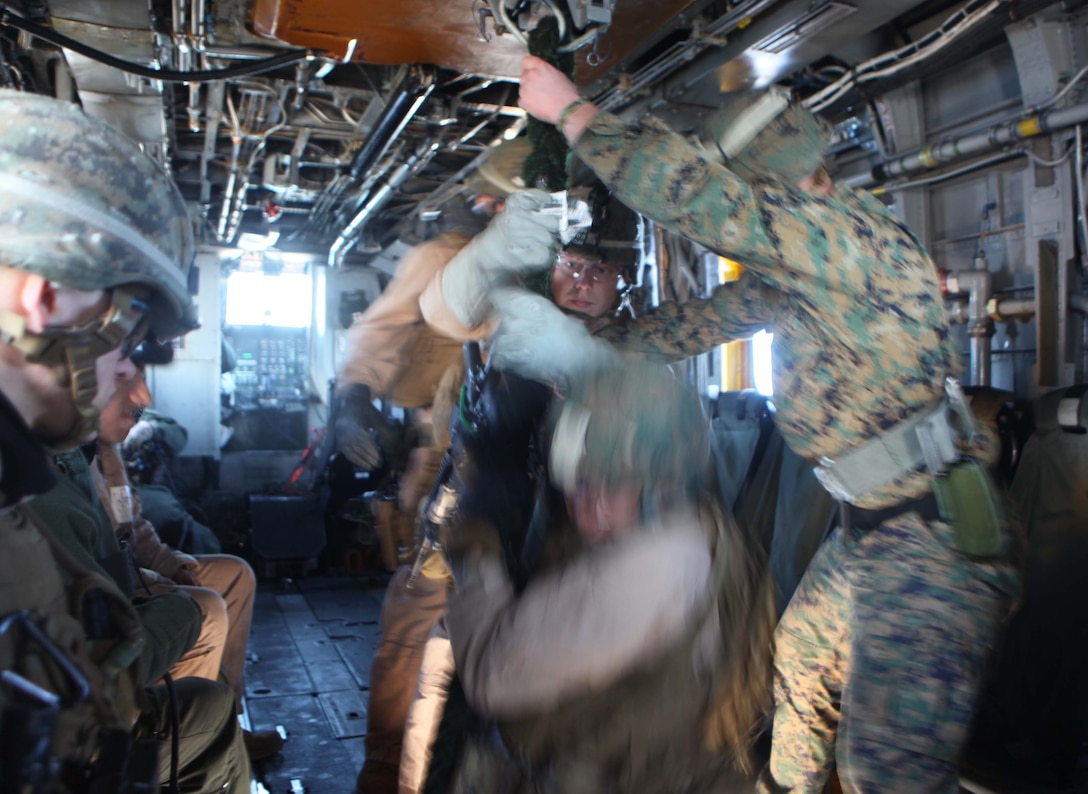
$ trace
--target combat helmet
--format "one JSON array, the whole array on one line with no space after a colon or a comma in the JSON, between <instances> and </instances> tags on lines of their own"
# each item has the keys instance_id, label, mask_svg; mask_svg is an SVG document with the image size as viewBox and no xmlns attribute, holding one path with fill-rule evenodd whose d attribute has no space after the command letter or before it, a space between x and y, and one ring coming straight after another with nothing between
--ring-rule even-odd
<instances>
[{"instance_id":1,"label":"combat helmet","mask_svg":"<svg viewBox=\"0 0 1088 794\"><path fill-rule=\"evenodd\" d=\"M71 288L89 291L142 283L151 288L151 328L157 338L166 339L192 329L197 324L187 279L195 251L192 230L182 196L166 173L131 140L99 120L89 117L76 105L36 95L0 90L0 263L33 272Z\"/></svg>"},{"instance_id":2,"label":"combat helmet","mask_svg":"<svg viewBox=\"0 0 1088 794\"><path fill-rule=\"evenodd\" d=\"M706 120L701 137L708 152L744 177L757 176L773 176L793 185L817 171L823 162L824 154L830 140L830 126L793 100L788 92L778 87L765 91L742 91L725 94L721 104Z\"/></svg>"},{"instance_id":3,"label":"combat helmet","mask_svg":"<svg viewBox=\"0 0 1088 794\"><path fill-rule=\"evenodd\" d=\"M0 89L0 264L39 275L53 282L79 291L111 290L112 304L101 317L79 328L48 329L39 334L28 331L19 318L6 314L0 317L2 340L21 349L30 361L52 367L61 385L70 385L82 420L72 433L88 434L96 427L97 413L91 405L97 389L93 360L126 342L135 344L146 330L160 340L177 336L197 326L188 278L195 250L191 226L182 197L167 174L132 141L106 124L84 114L77 105L41 96ZM134 288L143 285L151 291L149 296L136 296Z\"/></svg>"},{"instance_id":4,"label":"combat helmet","mask_svg":"<svg viewBox=\"0 0 1088 794\"><path fill-rule=\"evenodd\" d=\"M572 377L564 396L554 401L549 465L554 483L567 492L582 483L607 486L634 481L678 489L697 487L705 474L709 453L709 426L696 392L663 366L627 361L589 370Z\"/></svg>"},{"instance_id":5,"label":"combat helmet","mask_svg":"<svg viewBox=\"0 0 1088 794\"><path fill-rule=\"evenodd\" d=\"M626 311L635 316L631 303L631 293L638 281L638 269L642 262L642 223L639 215L614 197L606 187L598 181L590 185L572 188L569 192L569 202L585 202L591 213L591 224L577 230L573 237L563 247L563 253L574 255L589 262L606 262L618 268L621 278L617 288L619 297L613 314L618 315ZM541 273L538 285L529 280L528 287L550 297L552 270Z\"/></svg>"},{"instance_id":6,"label":"combat helmet","mask_svg":"<svg viewBox=\"0 0 1088 794\"><path fill-rule=\"evenodd\" d=\"M571 197L584 199L590 206L592 213L592 224L583 229L565 246L565 250L585 255L595 256L618 267L629 282L641 259L641 224L638 214L614 197L602 183L597 182L587 187L571 189Z\"/></svg>"}]
</instances>

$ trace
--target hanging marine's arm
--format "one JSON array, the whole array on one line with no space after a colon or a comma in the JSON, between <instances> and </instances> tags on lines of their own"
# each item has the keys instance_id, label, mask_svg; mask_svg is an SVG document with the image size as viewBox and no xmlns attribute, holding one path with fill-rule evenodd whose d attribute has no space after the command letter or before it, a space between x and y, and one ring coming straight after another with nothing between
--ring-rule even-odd
<instances>
[{"instance_id":1,"label":"hanging marine's arm","mask_svg":"<svg viewBox=\"0 0 1088 794\"><path fill-rule=\"evenodd\" d=\"M662 122L651 117L632 125L613 115L601 111L589 124L576 143L575 152L624 203L673 232L728 255L758 270L761 265L773 265L782 259L777 243L765 226L767 211L755 188L676 134Z\"/></svg>"},{"instance_id":2,"label":"hanging marine's arm","mask_svg":"<svg viewBox=\"0 0 1088 794\"><path fill-rule=\"evenodd\" d=\"M775 303L783 297L753 273L747 271L740 279L720 286L707 298L664 303L646 312L632 322L607 324L594 334L624 352L635 353L675 361L709 351L727 342L750 337L761 330L770 329Z\"/></svg>"},{"instance_id":3,"label":"hanging marine's arm","mask_svg":"<svg viewBox=\"0 0 1088 794\"><path fill-rule=\"evenodd\" d=\"M494 329L491 298L492 290L510 284L518 272L544 269L552 264L557 246L558 215L548 211L552 204L550 196L541 190L530 189L515 193L507 200L506 207L486 228L469 242L430 282L420 297L420 310L427 323L443 334L464 341L485 339Z\"/></svg>"},{"instance_id":4,"label":"hanging marine's arm","mask_svg":"<svg viewBox=\"0 0 1088 794\"><path fill-rule=\"evenodd\" d=\"M653 117L630 124L582 99L572 81L547 64L532 56L523 58L519 104L537 119L558 125L577 154L624 203L664 227L738 261L776 287L815 301L826 300L829 292L855 292L866 276L855 251L858 238L885 236L887 217L877 221L850 191L828 195L769 177L740 175ZM873 239L874 248L883 247L884 239Z\"/></svg>"}]
</instances>

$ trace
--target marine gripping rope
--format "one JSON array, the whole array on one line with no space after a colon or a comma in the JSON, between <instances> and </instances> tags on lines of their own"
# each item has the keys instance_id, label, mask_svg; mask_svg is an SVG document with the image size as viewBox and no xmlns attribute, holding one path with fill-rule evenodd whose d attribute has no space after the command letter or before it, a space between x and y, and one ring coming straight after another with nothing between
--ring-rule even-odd
<instances>
[{"instance_id":1,"label":"marine gripping rope","mask_svg":"<svg viewBox=\"0 0 1088 794\"><path fill-rule=\"evenodd\" d=\"M569 180L568 165L570 150L566 140L561 131L554 126L529 117L527 131L530 150L523 163L522 176L526 187L539 187L550 192L567 189ZM529 34L529 47L530 53L550 63L569 77L573 77L574 65L573 54L559 52L561 41L557 22L555 16L547 16Z\"/></svg>"}]
</instances>

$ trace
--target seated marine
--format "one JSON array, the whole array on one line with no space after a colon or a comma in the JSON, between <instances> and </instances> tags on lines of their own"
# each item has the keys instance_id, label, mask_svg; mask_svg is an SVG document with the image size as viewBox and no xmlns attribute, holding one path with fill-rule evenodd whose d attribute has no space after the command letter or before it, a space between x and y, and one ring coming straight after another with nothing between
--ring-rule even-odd
<instances>
[{"instance_id":1,"label":"seated marine","mask_svg":"<svg viewBox=\"0 0 1088 794\"><path fill-rule=\"evenodd\" d=\"M143 361L139 348L133 356L139 370L131 380L119 381L113 398L102 411L100 433L89 468L100 508L114 528L119 541L131 551L132 560L140 570L140 592L155 594L179 591L196 601L203 616L200 637L173 672L176 677L190 676L225 681L231 688L240 711L245 692L244 675L245 656L253 614L256 579L250 565L236 555L204 554L195 557L175 551L159 538L154 525L142 514L141 500L129 483L118 445L126 437L140 413L152 400L139 364ZM284 741L276 731L262 731L244 731L244 738L251 761L261 760L278 753Z\"/></svg>"},{"instance_id":2,"label":"seated marine","mask_svg":"<svg viewBox=\"0 0 1088 794\"><path fill-rule=\"evenodd\" d=\"M67 450L96 436L100 412L113 394L116 380L134 373L127 356L147 333L167 339L195 327L195 311L185 282L194 251L185 203L164 172L131 141L72 104L30 94L0 90L0 400L0 650L5 682L0 688L0 732L4 737L0 773L5 789L48 792L150 790L171 782L183 791L240 793L249 789L249 767L228 687L193 678L165 687L144 688L141 651L149 640L130 602L109 577L86 565L56 538L58 528L36 518L26 500L50 489L56 480L45 453ZM199 612L189 599L173 597L178 610L199 619ZM164 653L142 654L151 666L162 664Z\"/></svg>"}]
</instances>

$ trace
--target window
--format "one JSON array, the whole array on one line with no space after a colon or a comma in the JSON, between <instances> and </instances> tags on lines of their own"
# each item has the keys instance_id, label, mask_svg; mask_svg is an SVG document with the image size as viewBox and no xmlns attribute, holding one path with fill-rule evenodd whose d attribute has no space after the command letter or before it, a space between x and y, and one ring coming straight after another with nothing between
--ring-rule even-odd
<instances>
[{"instance_id":1,"label":"window","mask_svg":"<svg viewBox=\"0 0 1088 794\"><path fill-rule=\"evenodd\" d=\"M773 334L766 331L760 331L751 340L752 350L752 368L754 387L761 395L773 396L772 371L772 350Z\"/></svg>"},{"instance_id":2,"label":"window","mask_svg":"<svg viewBox=\"0 0 1088 794\"><path fill-rule=\"evenodd\" d=\"M288 273L272 276L259 272L236 271L230 274L226 283L226 324L237 326L257 326L262 325L292 328L308 328L312 319L312 280L309 274Z\"/></svg>"}]
</instances>

